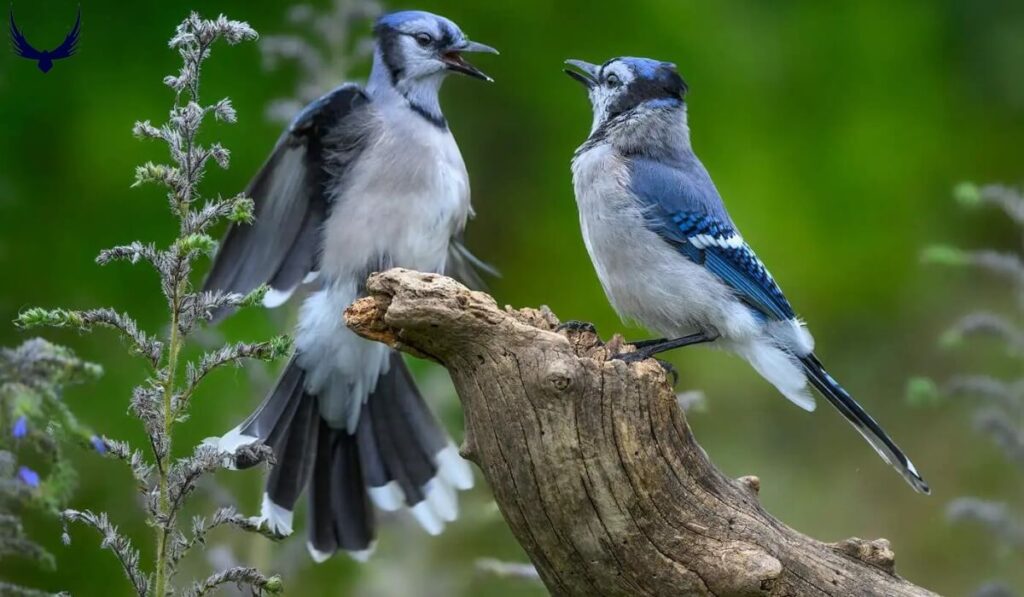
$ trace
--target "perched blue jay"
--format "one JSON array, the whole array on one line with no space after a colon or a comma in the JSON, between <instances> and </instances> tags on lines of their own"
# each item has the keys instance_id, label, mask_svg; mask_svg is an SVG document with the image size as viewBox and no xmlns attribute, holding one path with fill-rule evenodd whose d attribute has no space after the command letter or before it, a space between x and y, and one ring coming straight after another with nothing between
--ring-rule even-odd
<instances>
[{"instance_id":1,"label":"perched blue jay","mask_svg":"<svg viewBox=\"0 0 1024 597\"><path fill-rule=\"evenodd\" d=\"M588 140L576 151L572 164L574 186L584 240L602 285L613 307L623 318L635 320L667 338L639 343L637 351L620 356L627 360L645 359L668 349L712 341L742 357L787 398L805 410L814 410L815 402L807 387L809 381L915 489L926 494L930 490L911 462L868 413L828 374L813 352L813 339L768 271L740 235L710 177L691 147L685 100L687 87L673 64L642 58L622 57L597 65L569 59L567 73L586 87L593 110L593 124Z\"/></svg>"},{"instance_id":2,"label":"perched blue jay","mask_svg":"<svg viewBox=\"0 0 1024 597\"><path fill-rule=\"evenodd\" d=\"M456 491L472 487L473 474L420 396L400 356L384 345L361 339L344 326L342 311L363 293L367 274L396 266L475 279L473 265L481 265L458 241L471 211L469 182L465 165L439 105L438 92L445 77L452 71L488 81L489 77L463 59L462 52L497 52L471 40L450 20L427 12L411 11L386 14L376 22L372 70L366 88L346 83L310 104L293 120L246 191L256 201L255 223L235 225L227 232L205 284L205 290L246 293L266 283L270 288L263 305L278 307L302 284L311 290L300 308L294 354L271 393L251 416L225 436L210 440L227 454L259 440L272 448L276 457L263 498L261 516L270 529L285 534L292 532L292 513L298 497L309 484L309 552L320 562L342 549L359 560L369 556L375 541L373 505L389 512L406 506L429 533L436 534L457 515Z\"/></svg>"}]
</instances>

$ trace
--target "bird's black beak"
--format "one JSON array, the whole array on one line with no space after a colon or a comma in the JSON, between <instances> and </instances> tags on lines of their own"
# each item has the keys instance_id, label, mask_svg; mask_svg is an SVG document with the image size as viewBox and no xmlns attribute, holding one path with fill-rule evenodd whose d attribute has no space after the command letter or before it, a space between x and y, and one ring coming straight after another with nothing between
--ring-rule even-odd
<instances>
[{"instance_id":1,"label":"bird's black beak","mask_svg":"<svg viewBox=\"0 0 1024 597\"><path fill-rule=\"evenodd\" d=\"M596 65L581 60L571 59L564 62L577 70L572 70L567 68L563 71L572 78L584 85L588 90L594 87L597 83L597 78L600 67Z\"/></svg>"},{"instance_id":2,"label":"bird's black beak","mask_svg":"<svg viewBox=\"0 0 1024 597\"><path fill-rule=\"evenodd\" d=\"M446 65L448 69L460 73L489 82L493 82L492 78L471 64L463 58L462 53L469 52L473 52L499 54L497 50L491 47L481 43L464 40L442 52L442 60Z\"/></svg>"}]
</instances>

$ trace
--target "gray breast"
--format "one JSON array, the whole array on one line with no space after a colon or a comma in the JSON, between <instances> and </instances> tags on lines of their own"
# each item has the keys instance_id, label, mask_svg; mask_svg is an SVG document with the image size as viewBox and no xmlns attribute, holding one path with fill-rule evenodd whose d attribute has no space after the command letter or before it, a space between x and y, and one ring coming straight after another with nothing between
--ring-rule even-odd
<instances>
[{"instance_id":1,"label":"gray breast","mask_svg":"<svg viewBox=\"0 0 1024 597\"><path fill-rule=\"evenodd\" d=\"M660 334L672 337L685 335L699 329L716 328L731 315L737 302L731 291L709 272L688 260L644 224L642 205L628 192L628 174L621 158L608 145L598 145L577 156L573 163L574 182L583 238L603 288L612 306L622 318L635 321Z\"/></svg>"},{"instance_id":2,"label":"gray breast","mask_svg":"<svg viewBox=\"0 0 1024 597\"><path fill-rule=\"evenodd\" d=\"M450 236L464 224L469 208L469 186L464 164L450 132L438 128L411 112L412 117L395 117L379 113L375 115L377 130L358 160L329 190L332 196L332 212L326 224L322 272L337 279L361 274L367 268L376 269L379 264L429 271L443 270Z\"/></svg>"}]
</instances>

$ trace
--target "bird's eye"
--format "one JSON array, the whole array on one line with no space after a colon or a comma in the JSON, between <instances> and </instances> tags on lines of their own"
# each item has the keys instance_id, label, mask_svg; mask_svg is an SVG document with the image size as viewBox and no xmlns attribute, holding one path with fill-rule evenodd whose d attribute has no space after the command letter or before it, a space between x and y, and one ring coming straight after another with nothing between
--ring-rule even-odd
<instances>
[{"instance_id":1,"label":"bird's eye","mask_svg":"<svg viewBox=\"0 0 1024 597\"><path fill-rule=\"evenodd\" d=\"M621 81L617 74L612 73L606 76L605 81L607 86L613 88L619 87L621 85Z\"/></svg>"},{"instance_id":2,"label":"bird's eye","mask_svg":"<svg viewBox=\"0 0 1024 597\"><path fill-rule=\"evenodd\" d=\"M430 34L423 32L415 34L414 36L419 45L423 47L429 46L433 42L433 38Z\"/></svg>"}]
</instances>

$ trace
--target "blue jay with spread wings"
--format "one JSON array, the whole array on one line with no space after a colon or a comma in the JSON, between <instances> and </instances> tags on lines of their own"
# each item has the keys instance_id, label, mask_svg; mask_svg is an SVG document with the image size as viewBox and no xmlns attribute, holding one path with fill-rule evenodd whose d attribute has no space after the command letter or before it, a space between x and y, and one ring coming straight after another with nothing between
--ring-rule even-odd
<instances>
[{"instance_id":1,"label":"blue jay with spread wings","mask_svg":"<svg viewBox=\"0 0 1024 597\"><path fill-rule=\"evenodd\" d=\"M238 449L259 441L271 447L276 457L263 497L261 517L272 531L291 533L294 507L301 493L308 489L310 509L308 549L318 562L341 550L360 560L369 556L374 544L374 508L390 511L406 508L429 533L436 534L457 515L456 491L472 487L472 473L421 397L399 354L385 346L356 336L343 324L342 311L364 292L367 274L393 267L452 274L474 282L473 265L480 265L459 241L471 212L469 182L464 162L440 107L438 93L444 78L454 72L485 80L491 79L463 58L463 52L497 52L467 38L451 20L425 12L407 11L385 15L376 22L373 64L367 87L344 84L306 107L292 122L247 190L257 206L254 224L236 224L227 232L205 284L205 290L246 293L266 283L270 289L263 300L266 307L280 306L302 285L310 291L300 308L294 354L269 396L248 419L222 437L209 440L241 467L249 466Z\"/></svg>"},{"instance_id":2,"label":"blue jay with spread wings","mask_svg":"<svg viewBox=\"0 0 1024 597\"><path fill-rule=\"evenodd\" d=\"M623 57L598 65L572 59L566 72L586 87L594 114L590 136L573 157L573 180L584 240L604 290L616 311L624 318L635 320L667 338L638 343L638 351L619 356L626 360L645 359L668 349L711 341L740 355L788 399L807 411L816 407L807 385L813 386L845 417L889 465L893 466L916 491L929 494L929 487L906 456L874 420L824 368L813 352L814 340L766 268L740 235L709 175L691 148L685 100L687 86L672 64L649 59Z\"/></svg>"},{"instance_id":3,"label":"blue jay with spread wings","mask_svg":"<svg viewBox=\"0 0 1024 597\"><path fill-rule=\"evenodd\" d=\"M9 24L11 39L14 51L18 56L28 59L37 61L37 67L45 73L52 69L54 60L63 59L72 56L75 52L81 28L81 7L79 7L75 24L60 45L53 50L37 50L30 44L18 28L14 19L12 6L9 17Z\"/></svg>"}]
</instances>

